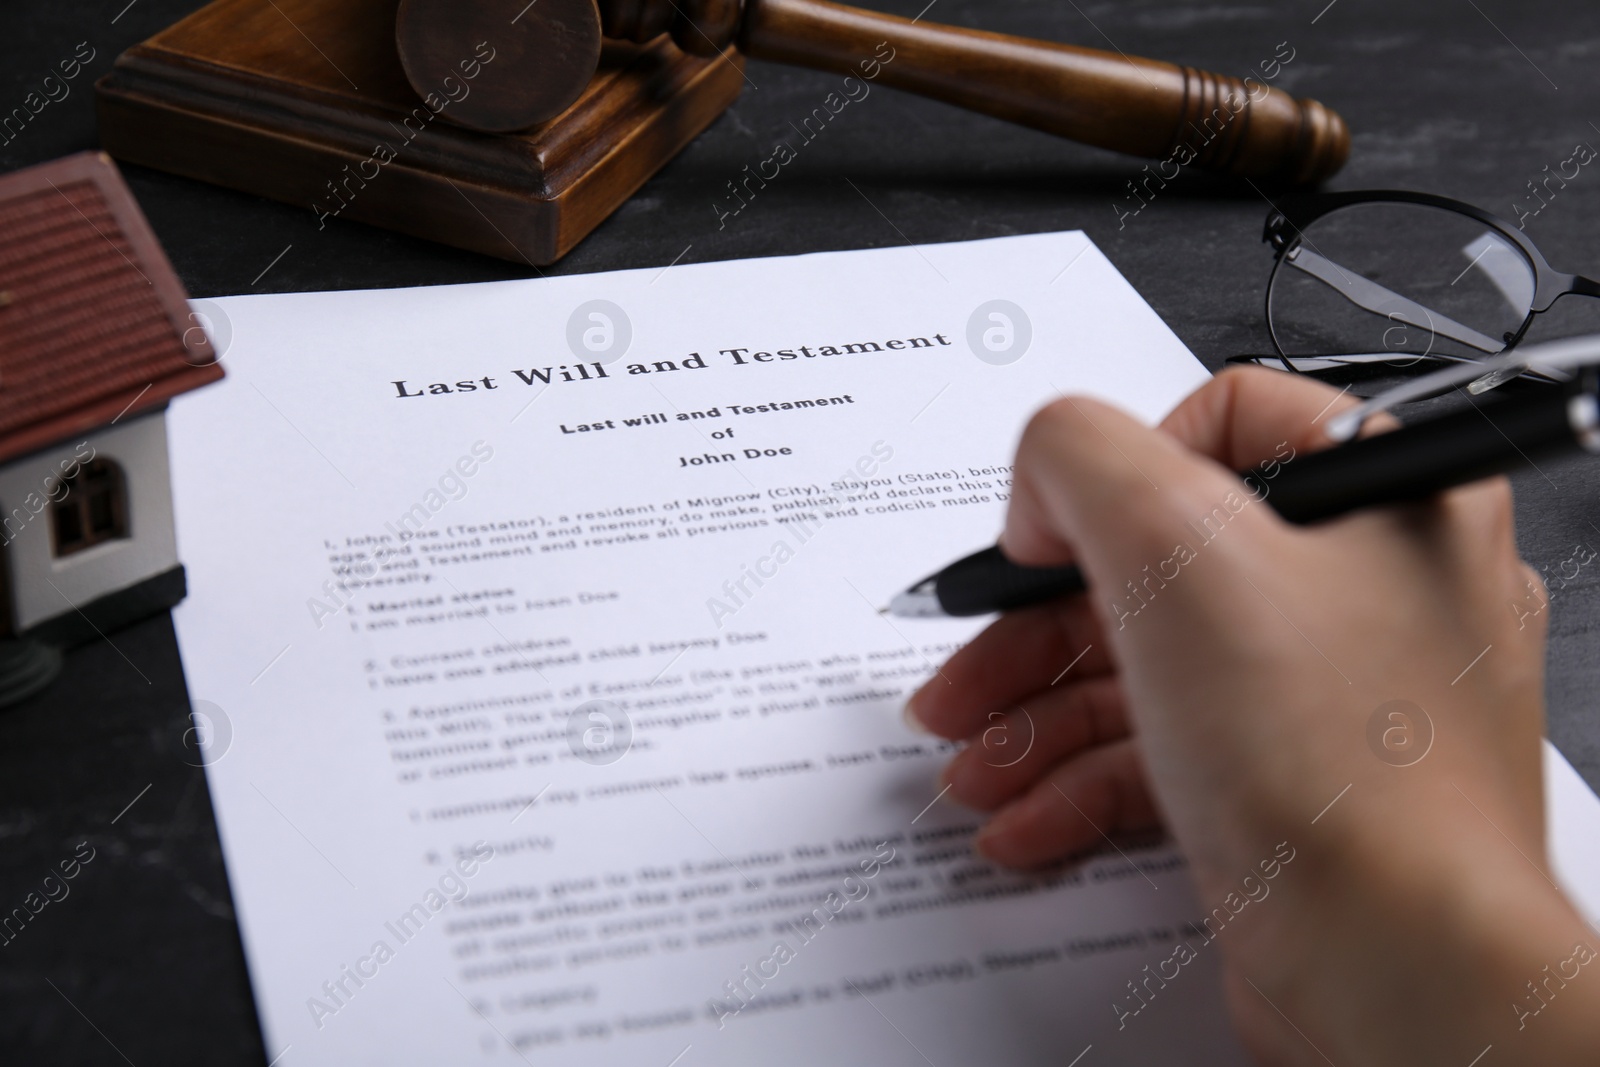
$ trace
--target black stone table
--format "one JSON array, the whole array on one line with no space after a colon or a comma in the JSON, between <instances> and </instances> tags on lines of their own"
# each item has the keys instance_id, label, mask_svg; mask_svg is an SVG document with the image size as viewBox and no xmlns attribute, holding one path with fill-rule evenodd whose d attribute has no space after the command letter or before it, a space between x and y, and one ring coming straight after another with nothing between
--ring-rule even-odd
<instances>
[{"instance_id":1,"label":"black stone table","mask_svg":"<svg viewBox=\"0 0 1600 1067\"><path fill-rule=\"evenodd\" d=\"M0 713L0 912L9 910L85 841L95 852L63 900L49 905L0 954L0 1062L39 1064L265 1064L203 772L185 762L188 701L170 620L162 616L71 652L62 682L24 706ZM769 155L790 121L816 107L838 77L752 62L746 94L726 115L555 269L562 273L1083 228L1208 367L1265 345L1262 296L1271 259L1259 236L1268 203L1252 188L1185 173L1133 217L1124 183L1142 164L879 88L844 111L738 214L718 221L728 181ZM1586 0L1239 0L1225 5L1182 0L936 0L930 19L1160 57L1241 76L1286 48L1294 54L1275 84L1338 108L1354 129L1352 159L1332 188L1410 187L1462 198L1514 219L1531 204L1527 184L1563 163L1580 141L1600 145L1595 66L1600 60L1600 6ZM130 167L129 181L192 296L469 282L528 276L531 270L339 220L319 232L313 212ZM97 145L90 86L118 53L195 8L196 0L8 0L0 9L0 116L21 102L61 60L93 52L84 72L17 134L0 133L0 171ZM1548 692L1551 736L1592 785L1600 785L1598 568L1591 564L1552 599ZM1560 464L1516 479L1519 536L1525 557L1555 575L1577 548L1600 547L1600 476ZM1600 275L1600 166L1587 166L1525 225L1557 267ZM1540 325L1540 337L1600 328L1600 311ZM928 0L874 0L876 6L911 15Z\"/></svg>"}]
</instances>

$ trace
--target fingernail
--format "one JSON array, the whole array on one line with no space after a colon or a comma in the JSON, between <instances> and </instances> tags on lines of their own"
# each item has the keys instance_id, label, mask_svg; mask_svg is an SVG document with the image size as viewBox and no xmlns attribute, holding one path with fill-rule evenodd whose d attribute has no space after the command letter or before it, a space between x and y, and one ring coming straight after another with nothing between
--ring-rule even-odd
<instances>
[{"instance_id":1,"label":"fingernail","mask_svg":"<svg viewBox=\"0 0 1600 1067\"><path fill-rule=\"evenodd\" d=\"M958 757L949 761L939 773L939 793L948 803L977 811L967 800L962 780L964 776L962 769L966 762Z\"/></svg>"},{"instance_id":2,"label":"fingernail","mask_svg":"<svg viewBox=\"0 0 1600 1067\"><path fill-rule=\"evenodd\" d=\"M1004 832L1004 828L996 829L993 820L974 837L973 847L975 852L984 859L998 863L1002 862L994 847L994 840L997 835Z\"/></svg>"},{"instance_id":3,"label":"fingernail","mask_svg":"<svg viewBox=\"0 0 1600 1067\"><path fill-rule=\"evenodd\" d=\"M915 733L929 735L933 732L919 719L915 710L915 695L905 703L902 712L902 718L907 727Z\"/></svg>"},{"instance_id":4,"label":"fingernail","mask_svg":"<svg viewBox=\"0 0 1600 1067\"><path fill-rule=\"evenodd\" d=\"M984 858L999 863L1004 863L1002 855L1006 850L1003 846L1003 840L1010 832L1017 819L1017 805L1011 805L1003 809L992 817L975 836L973 844L975 851ZM1002 847L996 848L997 843Z\"/></svg>"}]
</instances>

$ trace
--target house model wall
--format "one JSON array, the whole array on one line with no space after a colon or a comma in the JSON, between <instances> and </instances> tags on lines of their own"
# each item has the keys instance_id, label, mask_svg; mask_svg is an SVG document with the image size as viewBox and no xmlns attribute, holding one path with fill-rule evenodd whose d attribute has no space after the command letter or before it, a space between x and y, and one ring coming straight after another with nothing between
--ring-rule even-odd
<instances>
[{"instance_id":1,"label":"house model wall","mask_svg":"<svg viewBox=\"0 0 1600 1067\"><path fill-rule=\"evenodd\" d=\"M84 635L76 623L76 607L165 576L162 586L183 595L183 581L175 541L164 412L156 412L120 422L0 467L0 528L5 539L12 630L64 644ZM106 465L118 483L121 509L119 533L72 552L61 551L56 508L76 506L72 493L83 489L67 481L89 463ZM65 613L60 625L38 629Z\"/></svg>"}]
</instances>

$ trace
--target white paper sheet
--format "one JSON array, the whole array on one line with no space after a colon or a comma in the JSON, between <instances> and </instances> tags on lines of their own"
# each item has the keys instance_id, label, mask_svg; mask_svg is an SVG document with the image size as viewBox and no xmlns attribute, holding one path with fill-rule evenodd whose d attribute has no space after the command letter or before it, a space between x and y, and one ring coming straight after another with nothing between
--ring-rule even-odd
<instances>
[{"instance_id":1,"label":"white paper sheet","mask_svg":"<svg viewBox=\"0 0 1600 1067\"><path fill-rule=\"evenodd\" d=\"M1147 976L1204 912L1172 850L1111 851L1051 880L999 874L969 853L976 817L937 799L944 746L909 734L897 717L902 697L979 623L887 621L875 609L921 573L992 540L1003 512L1010 457L1026 414L1061 392L1095 393L1154 420L1205 378L1205 371L1082 234L1064 234L437 289L248 297L207 303L226 344L227 381L175 404L170 415L180 542L192 592L176 616L191 691L210 730L208 773L269 1052L280 1064L527 1062L559 1064L1067 1064L1092 1046L1095 1064L1155 1063L1181 1049L1190 1062L1244 1062L1222 1013L1213 948L1157 986Z\"/></svg>"},{"instance_id":2,"label":"white paper sheet","mask_svg":"<svg viewBox=\"0 0 1600 1067\"><path fill-rule=\"evenodd\" d=\"M1557 880L1589 923L1600 930L1600 800L1560 752L1547 741L1544 750L1547 831L1551 863Z\"/></svg>"}]
</instances>

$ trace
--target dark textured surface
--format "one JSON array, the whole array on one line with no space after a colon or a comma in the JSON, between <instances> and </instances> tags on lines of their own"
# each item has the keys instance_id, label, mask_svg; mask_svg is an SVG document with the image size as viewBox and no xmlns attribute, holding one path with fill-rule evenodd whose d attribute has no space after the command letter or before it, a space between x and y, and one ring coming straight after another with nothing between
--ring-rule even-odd
<instances>
[{"instance_id":1,"label":"dark textured surface","mask_svg":"<svg viewBox=\"0 0 1600 1067\"><path fill-rule=\"evenodd\" d=\"M161 617L72 652L64 679L47 694L0 717L0 911L12 908L84 840L97 850L63 902L49 905L0 955L0 1061L87 1064L265 1063L203 777L184 763L185 696L171 625ZM847 109L741 213L717 225L726 182L768 155L789 121L817 105L838 78L751 63L754 91L555 269L562 273L810 251L1084 228L1207 366L1265 344L1260 299L1270 261L1258 238L1267 203L1257 191L1186 174L1118 230L1123 181L1141 165L880 89ZM1594 70L1600 58L1600 7L1584 0L1349 0L1217 5L1178 0L1064 3L1059 0L939 0L928 18L1167 58L1243 76L1288 40L1296 55L1275 84L1339 108L1354 130L1352 161L1331 187L1411 186L1470 200L1507 216L1530 204L1526 183L1569 157L1578 141L1600 144ZM525 276L530 271L349 223L317 230L313 213L134 168L127 177L193 296L461 282ZM4 171L96 145L89 86L118 52L197 6L184 0L116 0L78 4L9 0L0 16L0 116L85 40L98 52L65 100L48 105L0 153ZM1596 572L1589 566L1553 598L1549 687L1550 735L1592 784L1600 784ZM1568 465L1516 478L1523 554L1555 577L1580 543L1600 547L1600 475ZM1600 275L1600 168L1587 167L1526 225L1556 267ZM1578 328L1579 315L1536 326L1535 338ZM914 14L926 0L877 0L881 8Z\"/></svg>"}]
</instances>

